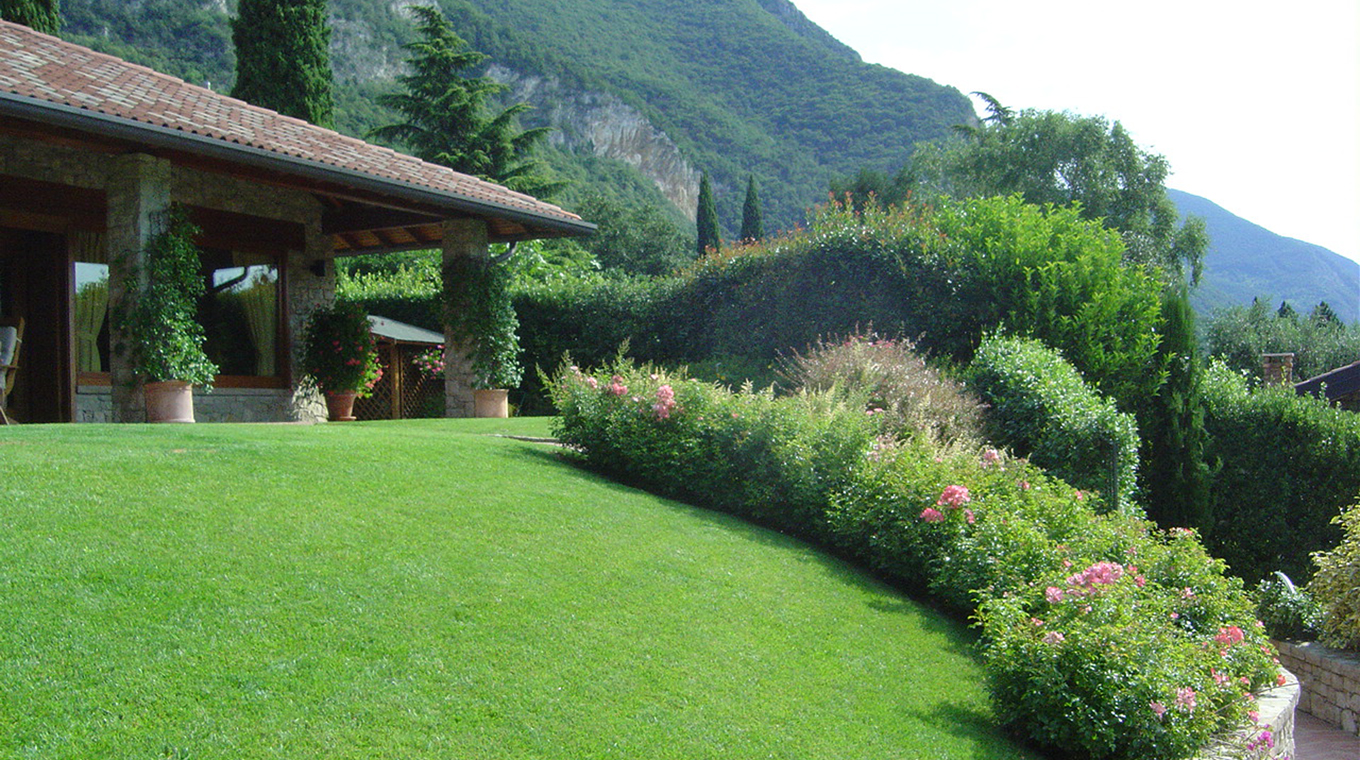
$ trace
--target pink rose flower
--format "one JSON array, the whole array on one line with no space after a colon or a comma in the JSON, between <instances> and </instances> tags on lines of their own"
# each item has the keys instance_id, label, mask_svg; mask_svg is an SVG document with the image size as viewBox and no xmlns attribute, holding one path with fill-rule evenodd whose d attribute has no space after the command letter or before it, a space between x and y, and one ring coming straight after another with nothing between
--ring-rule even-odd
<instances>
[{"instance_id":1,"label":"pink rose flower","mask_svg":"<svg viewBox=\"0 0 1360 760\"><path fill-rule=\"evenodd\" d=\"M970 502L971 498L967 487L960 485L950 485L945 488L937 501L936 506L942 506L958 508Z\"/></svg>"},{"instance_id":2,"label":"pink rose flower","mask_svg":"<svg viewBox=\"0 0 1360 760\"><path fill-rule=\"evenodd\" d=\"M944 521L945 518L943 513L933 507L928 507L921 512L920 517L923 520L929 523L938 523Z\"/></svg>"}]
</instances>

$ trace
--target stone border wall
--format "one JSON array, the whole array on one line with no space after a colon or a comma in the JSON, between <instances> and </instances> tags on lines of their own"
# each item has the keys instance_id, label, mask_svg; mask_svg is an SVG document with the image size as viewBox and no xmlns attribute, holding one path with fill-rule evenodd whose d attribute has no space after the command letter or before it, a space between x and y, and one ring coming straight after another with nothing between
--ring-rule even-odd
<instances>
[{"instance_id":1,"label":"stone border wall","mask_svg":"<svg viewBox=\"0 0 1360 760\"><path fill-rule=\"evenodd\" d=\"M292 389L217 388L210 392L194 389L194 415L197 422L248 422L319 421L325 419L324 411L298 408L306 404ZM112 389L108 386L80 386L76 396L76 421L86 423L108 423L113 421Z\"/></svg>"},{"instance_id":2,"label":"stone border wall","mask_svg":"<svg viewBox=\"0 0 1360 760\"><path fill-rule=\"evenodd\" d=\"M1297 642L1275 641L1282 665L1297 674L1302 684L1303 692L1298 708L1351 734L1360 735L1360 654L1335 650L1314 642Z\"/></svg>"},{"instance_id":3,"label":"stone border wall","mask_svg":"<svg viewBox=\"0 0 1360 760\"><path fill-rule=\"evenodd\" d=\"M1286 668L1286 681L1284 685L1270 688L1258 694L1256 708L1259 714L1258 725L1214 742L1194 760L1291 760L1295 754L1295 712L1300 700L1301 689L1299 679ZM1268 729L1272 734L1273 747L1249 746L1255 744L1263 729Z\"/></svg>"}]
</instances>

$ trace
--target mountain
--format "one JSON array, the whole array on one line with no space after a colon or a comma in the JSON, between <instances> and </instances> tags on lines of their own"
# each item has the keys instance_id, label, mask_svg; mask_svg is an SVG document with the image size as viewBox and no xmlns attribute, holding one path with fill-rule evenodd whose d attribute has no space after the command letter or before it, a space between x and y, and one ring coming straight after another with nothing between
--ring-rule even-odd
<instances>
[{"instance_id":1,"label":"mountain","mask_svg":"<svg viewBox=\"0 0 1360 760\"><path fill-rule=\"evenodd\" d=\"M668 200L683 215L693 217L700 171L710 173L721 220L730 233L738 227L748 174L760 184L767 228L788 228L803 221L805 209L823 200L830 180L866 166L889 172L904 163L916 142L943 137L954 124L975 120L970 100L954 88L864 61L857 54L810 21L788 0L440 0L459 35L492 58L488 73L512 87L512 97L535 105L524 125L556 127L549 162L581 188ZM65 0L66 37L222 90L230 89L232 74L228 14L234 11L235 0ZM371 102L372 94L391 88L405 54L399 46L413 35L404 9L416 0L330 0L339 129L358 135L393 118Z\"/></svg>"},{"instance_id":2,"label":"mountain","mask_svg":"<svg viewBox=\"0 0 1360 760\"><path fill-rule=\"evenodd\" d=\"M1360 320L1360 264L1320 246L1276 234L1233 214L1205 198L1172 189L1167 192L1183 215L1197 215L1205 218L1211 240L1202 282L1192 296L1192 302L1198 312L1231 305L1248 305L1256 296L1276 307L1281 300L1289 300L1297 311L1307 314L1319 301L1326 301L1341 318L1349 322Z\"/></svg>"}]
</instances>

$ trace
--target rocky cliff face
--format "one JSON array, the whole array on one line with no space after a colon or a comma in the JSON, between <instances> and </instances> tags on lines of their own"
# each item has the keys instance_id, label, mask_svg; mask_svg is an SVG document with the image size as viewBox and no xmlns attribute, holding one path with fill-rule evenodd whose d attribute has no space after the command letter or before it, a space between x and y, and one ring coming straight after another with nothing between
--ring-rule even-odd
<instances>
[{"instance_id":1,"label":"rocky cliff face","mask_svg":"<svg viewBox=\"0 0 1360 760\"><path fill-rule=\"evenodd\" d=\"M550 139L553 144L572 150L623 161L652 181L669 201L693 218L697 205L699 174L686 160L673 140L649 122L645 116L614 95L596 92L583 92L567 88L557 79L523 74L499 65L492 65L487 75L511 88L509 100L513 102L527 102L534 106L534 121L555 127Z\"/></svg>"}]
</instances>

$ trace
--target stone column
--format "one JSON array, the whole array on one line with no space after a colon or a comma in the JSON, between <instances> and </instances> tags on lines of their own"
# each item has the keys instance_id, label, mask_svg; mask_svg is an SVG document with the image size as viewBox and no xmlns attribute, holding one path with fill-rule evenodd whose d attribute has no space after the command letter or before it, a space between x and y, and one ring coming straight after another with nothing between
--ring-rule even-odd
<instances>
[{"instance_id":1,"label":"stone column","mask_svg":"<svg viewBox=\"0 0 1360 760\"><path fill-rule=\"evenodd\" d=\"M446 324L445 329L446 363L445 379L445 417L470 417L474 415L473 378L468 346L458 345ZM443 263L446 268L452 262L459 258L485 259L489 258L487 225L484 221L475 219L460 219L443 221Z\"/></svg>"},{"instance_id":2,"label":"stone column","mask_svg":"<svg viewBox=\"0 0 1360 760\"><path fill-rule=\"evenodd\" d=\"M144 251L149 240L158 231L159 217L170 205L171 165L168 160L142 154L128 154L113 159L106 185L108 244L110 254L109 299L110 314L116 314L136 297L145 282ZM140 378L132 373L127 339L113 322L111 326L111 347L112 419L116 422L140 422L145 420L145 407Z\"/></svg>"},{"instance_id":3,"label":"stone column","mask_svg":"<svg viewBox=\"0 0 1360 760\"><path fill-rule=\"evenodd\" d=\"M289 369L293 384L289 415L292 420L311 422L324 421L327 417L325 401L310 383L304 385L300 363L303 329L310 314L319 307L332 305L335 301L336 282L332 239L321 231L321 214L319 206L306 222L304 251L289 251L286 262L288 283L285 319L290 343Z\"/></svg>"}]
</instances>

